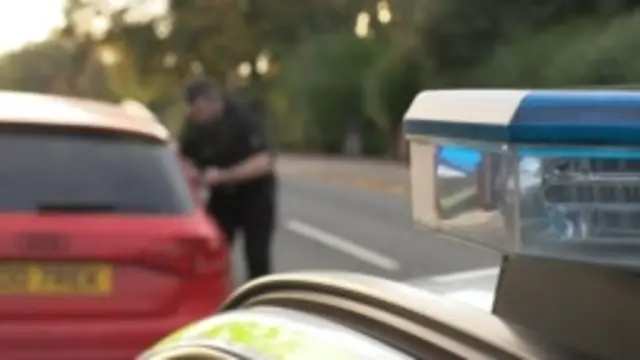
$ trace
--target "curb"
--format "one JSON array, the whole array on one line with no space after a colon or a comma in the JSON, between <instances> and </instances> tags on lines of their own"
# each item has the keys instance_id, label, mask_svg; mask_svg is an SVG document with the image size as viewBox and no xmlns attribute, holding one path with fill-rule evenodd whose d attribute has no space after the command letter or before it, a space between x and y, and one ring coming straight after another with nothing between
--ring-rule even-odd
<instances>
[{"instance_id":1,"label":"curb","mask_svg":"<svg viewBox=\"0 0 640 360\"><path fill-rule=\"evenodd\" d=\"M280 176L300 179L323 182L337 185L342 187L355 188L361 190L367 190L403 198L408 198L410 195L410 190L408 184L403 184L379 179L363 178L356 178L346 175L324 173L317 171L280 172Z\"/></svg>"}]
</instances>

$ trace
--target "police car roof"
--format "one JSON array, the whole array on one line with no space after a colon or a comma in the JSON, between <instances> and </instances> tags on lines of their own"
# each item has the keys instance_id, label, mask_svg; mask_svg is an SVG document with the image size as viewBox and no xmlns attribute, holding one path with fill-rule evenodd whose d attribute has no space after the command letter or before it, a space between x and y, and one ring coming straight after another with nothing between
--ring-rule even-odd
<instances>
[{"instance_id":1,"label":"police car roof","mask_svg":"<svg viewBox=\"0 0 640 360\"><path fill-rule=\"evenodd\" d=\"M99 129L136 134L164 141L169 138L169 132L158 121L140 113L115 104L99 101L61 96L9 91L0 91L0 124L18 124Z\"/></svg>"},{"instance_id":2,"label":"police car roof","mask_svg":"<svg viewBox=\"0 0 640 360\"><path fill-rule=\"evenodd\" d=\"M615 90L527 90L505 89L498 90L463 89L459 90L435 90L425 91L417 95L405 115L404 128L408 136L424 135L436 137L461 138L466 140L533 144L537 143L575 145L640 145L640 92Z\"/></svg>"}]
</instances>

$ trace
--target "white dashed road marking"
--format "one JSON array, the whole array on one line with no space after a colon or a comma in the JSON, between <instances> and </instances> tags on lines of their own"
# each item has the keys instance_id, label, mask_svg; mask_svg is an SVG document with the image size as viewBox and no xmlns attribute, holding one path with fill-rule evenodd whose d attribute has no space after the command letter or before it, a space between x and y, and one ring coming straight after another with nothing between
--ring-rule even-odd
<instances>
[{"instance_id":1,"label":"white dashed road marking","mask_svg":"<svg viewBox=\"0 0 640 360\"><path fill-rule=\"evenodd\" d=\"M353 257L359 260L389 271L396 271L400 269L400 264L395 260L388 257L365 248L353 242L326 231L300 221L292 220L287 223L285 228L289 231L308 239L316 242Z\"/></svg>"}]
</instances>

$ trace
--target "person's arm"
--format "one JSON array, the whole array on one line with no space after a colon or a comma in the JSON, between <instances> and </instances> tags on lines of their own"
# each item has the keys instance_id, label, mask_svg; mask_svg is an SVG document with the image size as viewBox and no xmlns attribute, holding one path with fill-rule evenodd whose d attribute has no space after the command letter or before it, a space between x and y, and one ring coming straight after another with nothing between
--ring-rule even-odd
<instances>
[{"instance_id":1,"label":"person's arm","mask_svg":"<svg viewBox=\"0 0 640 360\"><path fill-rule=\"evenodd\" d=\"M174 141L173 147L181 161L185 174L190 182L194 184L200 182L201 172L196 165L198 160L198 147L186 123L181 130L180 134L177 140Z\"/></svg>"},{"instance_id":2,"label":"person's arm","mask_svg":"<svg viewBox=\"0 0 640 360\"><path fill-rule=\"evenodd\" d=\"M187 119L180 132L177 142L174 146L177 150L181 157L187 161L192 164L196 162L197 154L197 147L188 124L189 119Z\"/></svg>"},{"instance_id":3,"label":"person's arm","mask_svg":"<svg viewBox=\"0 0 640 360\"><path fill-rule=\"evenodd\" d=\"M274 164L274 160L269 148L265 133L258 119L249 115L243 120L240 145L245 148L245 152L248 156L245 160L234 166L226 169L220 170L218 176L218 182L223 183L237 183L253 179L264 175L273 171Z\"/></svg>"},{"instance_id":4,"label":"person's arm","mask_svg":"<svg viewBox=\"0 0 640 360\"><path fill-rule=\"evenodd\" d=\"M246 181L259 177L273 171L273 160L271 154L267 151L262 151L251 156L237 165L228 169L222 170L220 173L220 183L236 183Z\"/></svg>"}]
</instances>

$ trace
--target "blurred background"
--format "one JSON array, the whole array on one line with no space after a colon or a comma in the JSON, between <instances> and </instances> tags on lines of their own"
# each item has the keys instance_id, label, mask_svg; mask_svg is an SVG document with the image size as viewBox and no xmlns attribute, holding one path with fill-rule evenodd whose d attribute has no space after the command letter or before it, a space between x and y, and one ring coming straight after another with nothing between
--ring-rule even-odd
<instances>
[{"instance_id":1,"label":"blurred background","mask_svg":"<svg viewBox=\"0 0 640 360\"><path fill-rule=\"evenodd\" d=\"M2 5L0 47L5 53L0 64L0 88L52 92L111 100L134 99L147 104L172 129L178 128L184 112L180 99L180 86L189 74L204 73L214 76L261 112L280 148L287 151L360 155L402 159L405 153L399 130L401 116L415 93L422 88L476 86L550 87L634 83L640 76L640 15L634 11L639 2L631 0L428 0L26 0Z\"/></svg>"}]
</instances>

